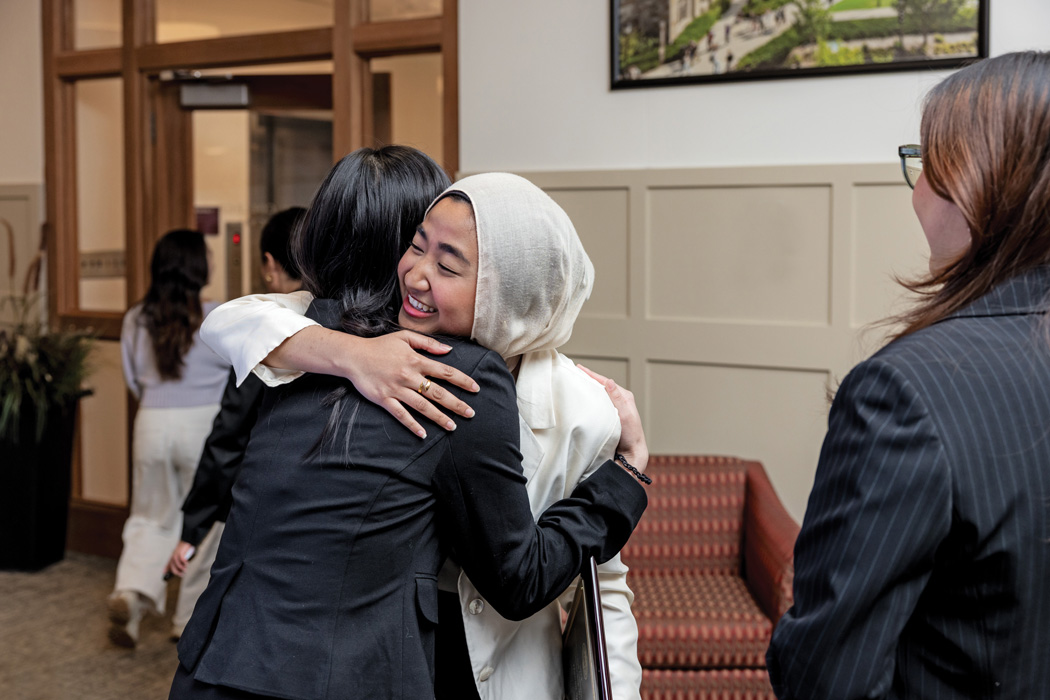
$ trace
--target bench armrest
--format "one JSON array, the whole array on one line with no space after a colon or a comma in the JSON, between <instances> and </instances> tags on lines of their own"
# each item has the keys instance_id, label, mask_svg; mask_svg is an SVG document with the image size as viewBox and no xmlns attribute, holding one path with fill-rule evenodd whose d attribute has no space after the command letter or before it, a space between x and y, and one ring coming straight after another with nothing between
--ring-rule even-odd
<instances>
[{"instance_id":1,"label":"bench armrest","mask_svg":"<svg viewBox=\"0 0 1050 700\"><path fill-rule=\"evenodd\" d=\"M775 625L793 602L793 550L800 528L781 503L761 464L753 463L748 466L744 508L743 562L744 566L744 578L756 600Z\"/></svg>"}]
</instances>

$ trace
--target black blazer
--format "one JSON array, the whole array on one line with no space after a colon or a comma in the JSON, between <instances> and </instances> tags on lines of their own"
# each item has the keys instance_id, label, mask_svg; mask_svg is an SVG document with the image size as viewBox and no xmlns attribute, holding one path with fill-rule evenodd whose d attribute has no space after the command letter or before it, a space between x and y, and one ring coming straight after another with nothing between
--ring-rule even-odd
<instances>
[{"instance_id":1,"label":"black blazer","mask_svg":"<svg viewBox=\"0 0 1050 700\"><path fill-rule=\"evenodd\" d=\"M232 503L232 487L242 463L250 432L256 421L264 387L264 383L253 374L249 374L241 386L237 387L235 373L231 370L218 413L214 420L212 429L205 443L192 486L182 505L183 517L182 540L198 546L216 521L225 521Z\"/></svg>"},{"instance_id":2,"label":"black blazer","mask_svg":"<svg viewBox=\"0 0 1050 700\"><path fill-rule=\"evenodd\" d=\"M834 401L814 485L795 551L795 604L778 623L767 658L777 697L846 700L857 698L1050 698L1050 344L1045 315L1050 287L1050 270L1039 269L1004 283L966 309L926 329L896 341L854 369L843 382Z\"/></svg>"},{"instance_id":3,"label":"black blazer","mask_svg":"<svg viewBox=\"0 0 1050 700\"><path fill-rule=\"evenodd\" d=\"M434 637L437 615L437 574L447 553L453 555L485 597L505 618L522 619L541 609L567 588L589 555L605 562L623 546L646 505L645 492L633 477L610 461L535 522L531 514L518 444L519 424L512 378L500 356L466 341L454 340L452 353L440 359L473 376L482 390L469 398L477 417L459 420L453 433L426 423L427 437L421 440L395 422L387 412L351 392L336 434L314 456L303 457L318 440L331 411L320 402L334 387L350 385L332 377L308 375L287 386L267 391L234 491L234 501L207 589L200 598L178 645L179 659L196 680L283 698L432 698ZM314 302L311 312L329 308L324 302Z\"/></svg>"}]
</instances>

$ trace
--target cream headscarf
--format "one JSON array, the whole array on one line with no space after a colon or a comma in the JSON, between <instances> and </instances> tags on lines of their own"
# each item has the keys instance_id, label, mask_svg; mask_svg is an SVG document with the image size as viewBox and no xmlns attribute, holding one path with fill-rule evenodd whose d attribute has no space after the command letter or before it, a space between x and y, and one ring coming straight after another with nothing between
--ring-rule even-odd
<instances>
[{"instance_id":1,"label":"cream headscarf","mask_svg":"<svg viewBox=\"0 0 1050 700\"><path fill-rule=\"evenodd\" d=\"M555 420L551 403L551 367L557 355L554 350L569 340L576 319L593 286L594 269L566 212L543 191L524 178L508 173L488 173L464 177L445 191L458 191L468 196L473 206L478 243L478 276L472 339L510 361L521 354L517 385L519 410L532 429L550 428Z\"/></svg>"}]
</instances>

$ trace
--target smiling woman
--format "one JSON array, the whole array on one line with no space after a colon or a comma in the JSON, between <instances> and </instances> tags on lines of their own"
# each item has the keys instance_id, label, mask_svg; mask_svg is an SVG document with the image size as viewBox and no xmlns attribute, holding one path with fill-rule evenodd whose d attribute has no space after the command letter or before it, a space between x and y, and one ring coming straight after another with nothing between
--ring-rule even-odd
<instances>
[{"instance_id":1,"label":"smiling woman","mask_svg":"<svg viewBox=\"0 0 1050 700\"><path fill-rule=\"evenodd\" d=\"M474 307L478 270L478 239L475 229L472 207L462 194L452 192L439 199L431 208L398 266L398 276L404 301L399 314L399 322L405 328L424 333L469 336L474 323Z\"/></svg>"}]
</instances>

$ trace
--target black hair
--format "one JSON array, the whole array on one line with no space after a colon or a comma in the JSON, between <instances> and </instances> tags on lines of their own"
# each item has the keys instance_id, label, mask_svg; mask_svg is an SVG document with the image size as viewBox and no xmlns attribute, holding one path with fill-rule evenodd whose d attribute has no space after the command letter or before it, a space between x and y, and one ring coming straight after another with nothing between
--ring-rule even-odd
<instances>
[{"instance_id":1,"label":"black hair","mask_svg":"<svg viewBox=\"0 0 1050 700\"><path fill-rule=\"evenodd\" d=\"M304 288L317 298L337 300L341 313L341 326L345 331L362 336L372 336L394 330L400 296L396 270L399 259L408 247L429 205L451 182L437 163L421 151L405 146L389 145L378 149L362 148L347 155L334 166L320 187L304 220L293 240L293 256L301 272Z\"/></svg>"},{"instance_id":2,"label":"black hair","mask_svg":"<svg viewBox=\"0 0 1050 700\"><path fill-rule=\"evenodd\" d=\"M340 326L345 332L366 337L376 336L396 329L400 295L396 270L399 259L407 249L431 202L451 184L447 174L429 156L411 147L389 145L377 149L361 148L342 158L332 169L320 187L303 222L293 237L292 252L300 270L304 288L316 298L334 300L340 312ZM310 456L327 443L332 442L341 423L348 387L342 385L325 396L321 404L333 407L323 432L306 456ZM345 433L346 451L357 407L354 402Z\"/></svg>"},{"instance_id":3,"label":"black hair","mask_svg":"<svg viewBox=\"0 0 1050 700\"><path fill-rule=\"evenodd\" d=\"M291 279L297 280L301 279L301 274L290 253L290 244L293 233L297 226L303 219L307 212L306 208L295 206L278 212L272 216L263 228L260 235L260 254L269 253Z\"/></svg>"},{"instance_id":4,"label":"black hair","mask_svg":"<svg viewBox=\"0 0 1050 700\"><path fill-rule=\"evenodd\" d=\"M199 291L208 281L207 251L203 236L198 230L176 229L167 233L155 244L151 260L151 276L150 285L144 298L140 320L150 336L158 371L163 379L176 380L181 378L185 355L193 344L193 337L203 318Z\"/></svg>"}]
</instances>

